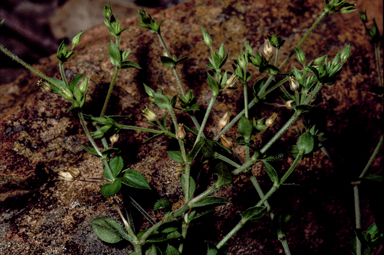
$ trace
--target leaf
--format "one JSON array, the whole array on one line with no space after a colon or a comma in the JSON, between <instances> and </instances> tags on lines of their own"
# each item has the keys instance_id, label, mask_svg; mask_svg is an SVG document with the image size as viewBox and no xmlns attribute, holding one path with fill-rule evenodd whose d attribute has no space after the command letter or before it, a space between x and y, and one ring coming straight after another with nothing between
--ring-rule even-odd
<instances>
[{"instance_id":1,"label":"leaf","mask_svg":"<svg viewBox=\"0 0 384 255\"><path fill-rule=\"evenodd\" d=\"M242 116L240 120L238 125L238 129L239 133L243 135L246 140L249 140L251 136L253 129L252 123L244 116Z\"/></svg>"},{"instance_id":2,"label":"leaf","mask_svg":"<svg viewBox=\"0 0 384 255\"><path fill-rule=\"evenodd\" d=\"M189 59L192 57L183 57L181 58L176 61L175 60L175 64L176 64L184 60Z\"/></svg>"},{"instance_id":3,"label":"leaf","mask_svg":"<svg viewBox=\"0 0 384 255\"><path fill-rule=\"evenodd\" d=\"M109 54L111 63L115 66L120 66L121 62L121 54L119 49L115 43L111 40L110 41Z\"/></svg>"},{"instance_id":4,"label":"leaf","mask_svg":"<svg viewBox=\"0 0 384 255\"><path fill-rule=\"evenodd\" d=\"M149 138L142 142L145 143L159 136L163 135L163 133L158 133L160 134L157 134Z\"/></svg>"},{"instance_id":5,"label":"leaf","mask_svg":"<svg viewBox=\"0 0 384 255\"><path fill-rule=\"evenodd\" d=\"M110 184L106 184L102 186L100 190L102 194L103 195L109 197L114 196L121 188L121 181L120 179L116 179L113 183Z\"/></svg>"},{"instance_id":6,"label":"leaf","mask_svg":"<svg viewBox=\"0 0 384 255\"><path fill-rule=\"evenodd\" d=\"M111 154L117 151L119 151L119 149L117 148L110 148L105 150L102 152L102 155L105 157L107 157Z\"/></svg>"},{"instance_id":7,"label":"leaf","mask_svg":"<svg viewBox=\"0 0 384 255\"><path fill-rule=\"evenodd\" d=\"M143 175L137 171L135 170L127 169L129 170L125 170L124 173L123 177L121 179L122 183L130 187L140 189L151 189L147 181Z\"/></svg>"},{"instance_id":8,"label":"leaf","mask_svg":"<svg viewBox=\"0 0 384 255\"><path fill-rule=\"evenodd\" d=\"M207 196L199 201L190 205L190 208L197 207L201 207L211 205L219 206L222 205L231 203L229 202L223 198L211 196Z\"/></svg>"},{"instance_id":9,"label":"leaf","mask_svg":"<svg viewBox=\"0 0 384 255\"><path fill-rule=\"evenodd\" d=\"M172 58L165 56L160 56L160 59L163 65L167 67L174 67L176 63Z\"/></svg>"},{"instance_id":10,"label":"leaf","mask_svg":"<svg viewBox=\"0 0 384 255\"><path fill-rule=\"evenodd\" d=\"M75 86L77 86L81 78L85 76L84 75L87 73L82 73L84 74L79 74L77 75L70 81L69 86L70 90L73 91Z\"/></svg>"},{"instance_id":11,"label":"leaf","mask_svg":"<svg viewBox=\"0 0 384 255\"><path fill-rule=\"evenodd\" d=\"M156 247L153 243L151 246L152 247L150 247L146 250L145 255L157 255L157 252Z\"/></svg>"},{"instance_id":12,"label":"leaf","mask_svg":"<svg viewBox=\"0 0 384 255\"><path fill-rule=\"evenodd\" d=\"M184 161L182 156L181 151L167 151L168 155L174 160L177 162L179 162L183 163Z\"/></svg>"},{"instance_id":13,"label":"leaf","mask_svg":"<svg viewBox=\"0 0 384 255\"><path fill-rule=\"evenodd\" d=\"M230 184L232 181L232 175L228 166L229 165L223 162L219 162L215 167L217 179L215 186L218 188Z\"/></svg>"},{"instance_id":14,"label":"leaf","mask_svg":"<svg viewBox=\"0 0 384 255\"><path fill-rule=\"evenodd\" d=\"M261 219L266 213L267 212L267 208L264 206L255 206L247 209L242 213L241 214L242 220L241 220L244 225L248 220L257 221Z\"/></svg>"},{"instance_id":15,"label":"leaf","mask_svg":"<svg viewBox=\"0 0 384 255\"><path fill-rule=\"evenodd\" d=\"M172 202L169 201L165 199L160 199L155 203L153 211L158 210L168 208L172 206Z\"/></svg>"},{"instance_id":16,"label":"leaf","mask_svg":"<svg viewBox=\"0 0 384 255\"><path fill-rule=\"evenodd\" d=\"M211 243L208 242L207 245L207 255L217 255L218 253L218 251L215 245Z\"/></svg>"},{"instance_id":17,"label":"leaf","mask_svg":"<svg viewBox=\"0 0 384 255\"><path fill-rule=\"evenodd\" d=\"M189 192L188 196L190 200L191 199L195 191L196 185L196 184L192 177L190 175L189 180ZM186 175L184 174L182 174L181 177L181 184L184 194L187 194L185 184L186 186L185 181Z\"/></svg>"},{"instance_id":18,"label":"leaf","mask_svg":"<svg viewBox=\"0 0 384 255\"><path fill-rule=\"evenodd\" d=\"M197 144L195 144L189 153L187 157L190 162L193 161L200 151L203 146L205 145L205 141L204 139L200 139Z\"/></svg>"},{"instance_id":19,"label":"leaf","mask_svg":"<svg viewBox=\"0 0 384 255\"><path fill-rule=\"evenodd\" d=\"M142 69L138 64L132 61L123 61L121 64L121 69L125 69L132 68Z\"/></svg>"},{"instance_id":20,"label":"leaf","mask_svg":"<svg viewBox=\"0 0 384 255\"><path fill-rule=\"evenodd\" d=\"M178 230L178 227L171 227L173 226L165 228L160 231L162 233L170 233Z\"/></svg>"},{"instance_id":21,"label":"leaf","mask_svg":"<svg viewBox=\"0 0 384 255\"><path fill-rule=\"evenodd\" d=\"M374 174L368 174L368 175L363 178L363 179L377 181L382 182L383 180L383 176Z\"/></svg>"},{"instance_id":22,"label":"leaf","mask_svg":"<svg viewBox=\"0 0 384 255\"><path fill-rule=\"evenodd\" d=\"M121 156L116 156L110 160L109 163L111 169L113 173L114 178L118 176L119 172L120 173L124 166L123 160Z\"/></svg>"},{"instance_id":23,"label":"leaf","mask_svg":"<svg viewBox=\"0 0 384 255\"><path fill-rule=\"evenodd\" d=\"M178 231L175 231L171 233L166 236L167 239L174 239L178 238L182 236Z\"/></svg>"},{"instance_id":24,"label":"leaf","mask_svg":"<svg viewBox=\"0 0 384 255\"><path fill-rule=\"evenodd\" d=\"M96 218L90 223L92 223L92 227L96 235L103 241L109 243L116 243L124 239L129 240L132 244L132 238L124 231L122 226L118 223L112 219L106 218Z\"/></svg>"},{"instance_id":25,"label":"leaf","mask_svg":"<svg viewBox=\"0 0 384 255\"><path fill-rule=\"evenodd\" d=\"M279 181L278 175L276 171L273 167L273 166L268 163L267 161L263 160L264 166L265 164L266 171L269 177L273 183L277 184Z\"/></svg>"},{"instance_id":26,"label":"leaf","mask_svg":"<svg viewBox=\"0 0 384 255\"><path fill-rule=\"evenodd\" d=\"M171 102L170 102L169 98L164 95L160 93L154 93L154 101L157 106L165 110L168 110L172 108L171 106Z\"/></svg>"},{"instance_id":27,"label":"leaf","mask_svg":"<svg viewBox=\"0 0 384 255\"><path fill-rule=\"evenodd\" d=\"M217 83L215 79L208 73L208 77L207 81L209 86L213 93L213 96L217 96L219 93L219 88Z\"/></svg>"},{"instance_id":28,"label":"leaf","mask_svg":"<svg viewBox=\"0 0 384 255\"><path fill-rule=\"evenodd\" d=\"M96 151L94 148L81 145L81 147L85 149L85 150L98 157L100 157L100 156Z\"/></svg>"},{"instance_id":29,"label":"leaf","mask_svg":"<svg viewBox=\"0 0 384 255\"><path fill-rule=\"evenodd\" d=\"M169 244L168 243L167 248L165 252L165 255L180 255L179 251L174 247Z\"/></svg>"}]
</instances>

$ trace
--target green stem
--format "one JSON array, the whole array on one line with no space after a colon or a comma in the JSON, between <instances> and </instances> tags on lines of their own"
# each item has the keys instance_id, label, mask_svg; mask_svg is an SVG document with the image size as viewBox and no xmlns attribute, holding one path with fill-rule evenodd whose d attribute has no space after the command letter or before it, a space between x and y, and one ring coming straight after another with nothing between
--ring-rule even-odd
<instances>
[{"instance_id":1,"label":"green stem","mask_svg":"<svg viewBox=\"0 0 384 255\"><path fill-rule=\"evenodd\" d=\"M139 127L135 126L124 125L119 128L121 129L132 130L136 130L141 131L155 133L160 134L164 134L170 136L174 138L176 138L176 135L168 131L157 130L153 129Z\"/></svg>"},{"instance_id":2,"label":"green stem","mask_svg":"<svg viewBox=\"0 0 384 255\"><path fill-rule=\"evenodd\" d=\"M250 159L250 160L245 163L241 166L234 170L232 172L233 175L236 175L242 172L254 164L257 160L257 154L254 154Z\"/></svg>"},{"instance_id":3,"label":"green stem","mask_svg":"<svg viewBox=\"0 0 384 255\"><path fill-rule=\"evenodd\" d=\"M165 222L162 221L160 221L154 225L150 228L141 236L139 240L141 244L144 244L146 239L155 231Z\"/></svg>"},{"instance_id":4,"label":"green stem","mask_svg":"<svg viewBox=\"0 0 384 255\"><path fill-rule=\"evenodd\" d=\"M214 157L219 159L237 168L238 168L240 167L241 166L228 158L220 154L215 152Z\"/></svg>"},{"instance_id":5,"label":"green stem","mask_svg":"<svg viewBox=\"0 0 384 255\"><path fill-rule=\"evenodd\" d=\"M265 195L264 194L256 178L250 173L250 179L256 190L261 200L262 199L263 199ZM271 208L269 202L266 200L264 203L264 204L266 207L268 212L269 212ZM272 213L271 212L270 216L273 221L274 214Z\"/></svg>"},{"instance_id":6,"label":"green stem","mask_svg":"<svg viewBox=\"0 0 384 255\"><path fill-rule=\"evenodd\" d=\"M212 108L216 99L217 96L213 96L215 95L212 96L207 109L202 123L197 136L194 144L196 145L200 139L203 134L203 131L207 122L209 116Z\"/></svg>"},{"instance_id":7,"label":"green stem","mask_svg":"<svg viewBox=\"0 0 384 255\"><path fill-rule=\"evenodd\" d=\"M374 45L375 49L376 65L377 69L379 82L379 86L383 86L382 82L381 71L380 54L380 52L378 44L376 44Z\"/></svg>"},{"instance_id":8,"label":"green stem","mask_svg":"<svg viewBox=\"0 0 384 255\"><path fill-rule=\"evenodd\" d=\"M383 135L382 135L375 149L370 158L361 174L360 173L359 179L362 179L365 175L369 168L373 162L379 151L381 146L382 146L383 142Z\"/></svg>"},{"instance_id":9,"label":"green stem","mask_svg":"<svg viewBox=\"0 0 384 255\"><path fill-rule=\"evenodd\" d=\"M17 56L7 49L0 43L0 50L5 54L8 56L13 60L14 60L30 71L49 82L54 84L57 88L61 88L61 86L52 81L51 78L42 73L28 64Z\"/></svg>"},{"instance_id":10,"label":"green stem","mask_svg":"<svg viewBox=\"0 0 384 255\"><path fill-rule=\"evenodd\" d=\"M279 54L279 48L276 48L276 52L274 66L277 66L278 62Z\"/></svg>"},{"instance_id":11,"label":"green stem","mask_svg":"<svg viewBox=\"0 0 384 255\"><path fill-rule=\"evenodd\" d=\"M304 153L302 152L304 151L300 151L296 157L294 162L293 162L291 166L288 170L280 180L279 182L279 186L285 182L285 181L294 170L299 162L300 162Z\"/></svg>"},{"instance_id":12,"label":"green stem","mask_svg":"<svg viewBox=\"0 0 384 255\"><path fill-rule=\"evenodd\" d=\"M291 255L291 254L288 244L285 234L281 232L279 238L278 238L279 240L282 244L284 251L286 255Z\"/></svg>"},{"instance_id":13,"label":"green stem","mask_svg":"<svg viewBox=\"0 0 384 255\"><path fill-rule=\"evenodd\" d=\"M354 194L354 198L355 216L355 225L357 230L361 229L361 218L360 209L359 196L358 183L355 183L354 188L353 186ZM356 235L356 255L361 255L361 243L358 237Z\"/></svg>"},{"instance_id":14,"label":"green stem","mask_svg":"<svg viewBox=\"0 0 384 255\"><path fill-rule=\"evenodd\" d=\"M145 218L153 225L157 224L156 223L152 218L138 203L130 196L129 195L129 199L131 203Z\"/></svg>"},{"instance_id":15,"label":"green stem","mask_svg":"<svg viewBox=\"0 0 384 255\"><path fill-rule=\"evenodd\" d=\"M106 98L101 112L100 117L102 117L104 116L110 99L113 89L117 76L118 73L120 68L119 67L115 67L115 69L112 80L110 84Z\"/></svg>"},{"instance_id":16,"label":"green stem","mask_svg":"<svg viewBox=\"0 0 384 255\"><path fill-rule=\"evenodd\" d=\"M60 59L59 62L59 68L62 79L65 84L68 89L69 87L69 85L66 78L64 70L63 63Z\"/></svg>"}]
</instances>

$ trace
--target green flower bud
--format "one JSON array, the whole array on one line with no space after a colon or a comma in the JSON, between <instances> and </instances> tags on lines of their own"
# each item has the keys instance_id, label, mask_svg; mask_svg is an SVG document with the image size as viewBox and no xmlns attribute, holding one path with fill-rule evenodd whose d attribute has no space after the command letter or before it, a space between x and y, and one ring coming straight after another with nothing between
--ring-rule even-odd
<instances>
[{"instance_id":1,"label":"green flower bud","mask_svg":"<svg viewBox=\"0 0 384 255\"><path fill-rule=\"evenodd\" d=\"M63 98L69 101L73 101L73 94L67 89L62 89L61 92L61 96L62 94Z\"/></svg>"},{"instance_id":2,"label":"green flower bud","mask_svg":"<svg viewBox=\"0 0 384 255\"><path fill-rule=\"evenodd\" d=\"M87 87L89 79L90 78L86 77L79 86L79 89L81 93L84 93L87 89Z\"/></svg>"},{"instance_id":3,"label":"green flower bud","mask_svg":"<svg viewBox=\"0 0 384 255\"><path fill-rule=\"evenodd\" d=\"M212 43L212 40L208 33L202 28L202 31L205 44L210 47Z\"/></svg>"},{"instance_id":4,"label":"green flower bud","mask_svg":"<svg viewBox=\"0 0 384 255\"><path fill-rule=\"evenodd\" d=\"M367 18L366 11L360 10L358 10L360 14L360 18L363 23L366 23L367 22Z\"/></svg>"},{"instance_id":5,"label":"green flower bud","mask_svg":"<svg viewBox=\"0 0 384 255\"><path fill-rule=\"evenodd\" d=\"M79 44L81 36L84 32L81 30L72 40L72 48L73 48Z\"/></svg>"},{"instance_id":6,"label":"green flower bud","mask_svg":"<svg viewBox=\"0 0 384 255\"><path fill-rule=\"evenodd\" d=\"M158 117L157 119L157 115L146 106L146 109L142 110L142 115L146 118L147 118L148 121L153 122L157 121Z\"/></svg>"},{"instance_id":7,"label":"green flower bud","mask_svg":"<svg viewBox=\"0 0 384 255\"><path fill-rule=\"evenodd\" d=\"M306 60L304 52L299 48L297 47L294 48L296 52L296 58L300 63L304 65L305 64L305 60Z\"/></svg>"},{"instance_id":8,"label":"green flower bud","mask_svg":"<svg viewBox=\"0 0 384 255\"><path fill-rule=\"evenodd\" d=\"M347 45L343 51L341 53L340 58L342 63L345 63L350 55L350 51L351 49L350 45Z\"/></svg>"},{"instance_id":9,"label":"green flower bud","mask_svg":"<svg viewBox=\"0 0 384 255\"><path fill-rule=\"evenodd\" d=\"M107 4L109 5L104 5L104 8L103 13L105 18L109 20L113 14L112 12L111 5L112 4Z\"/></svg>"}]
</instances>

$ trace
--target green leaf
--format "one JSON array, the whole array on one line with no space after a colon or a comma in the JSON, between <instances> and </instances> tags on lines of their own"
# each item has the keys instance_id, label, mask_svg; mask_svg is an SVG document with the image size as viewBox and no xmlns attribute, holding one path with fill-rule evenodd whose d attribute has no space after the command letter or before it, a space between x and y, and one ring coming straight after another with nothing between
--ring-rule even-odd
<instances>
[{"instance_id":1,"label":"green leaf","mask_svg":"<svg viewBox=\"0 0 384 255\"><path fill-rule=\"evenodd\" d=\"M103 241L109 243L116 243L124 239L125 239L132 243L132 238L124 231L122 226L120 224L113 220L108 218L96 218L90 223L92 223L92 227L96 235Z\"/></svg>"},{"instance_id":2,"label":"green leaf","mask_svg":"<svg viewBox=\"0 0 384 255\"><path fill-rule=\"evenodd\" d=\"M383 180L383 176L374 174L370 174L366 175L363 179L377 181L382 182Z\"/></svg>"},{"instance_id":3,"label":"green leaf","mask_svg":"<svg viewBox=\"0 0 384 255\"><path fill-rule=\"evenodd\" d=\"M180 255L179 251L174 247L169 244L168 243L167 248L165 252L165 255Z\"/></svg>"},{"instance_id":4,"label":"green leaf","mask_svg":"<svg viewBox=\"0 0 384 255\"><path fill-rule=\"evenodd\" d=\"M177 231L175 231L171 233L166 236L167 239L173 239L180 238L182 235Z\"/></svg>"},{"instance_id":5,"label":"green leaf","mask_svg":"<svg viewBox=\"0 0 384 255\"><path fill-rule=\"evenodd\" d=\"M121 69L125 69L132 68L142 69L138 64L132 61L123 61L121 64Z\"/></svg>"},{"instance_id":6,"label":"green leaf","mask_svg":"<svg viewBox=\"0 0 384 255\"><path fill-rule=\"evenodd\" d=\"M196 185L196 184L192 177L190 175L189 180L189 192L188 196L190 200L191 199L195 191ZM184 194L187 194L185 184L185 180L186 176L187 175L183 174L181 176L181 184Z\"/></svg>"},{"instance_id":7,"label":"green leaf","mask_svg":"<svg viewBox=\"0 0 384 255\"><path fill-rule=\"evenodd\" d=\"M158 133L160 134L157 134L149 138L142 142L145 143L159 136L163 135L163 133Z\"/></svg>"},{"instance_id":8,"label":"green leaf","mask_svg":"<svg viewBox=\"0 0 384 255\"><path fill-rule=\"evenodd\" d=\"M243 135L246 140L249 140L251 136L253 129L252 123L244 116L242 116L240 120L238 125L238 129L239 133Z\"/></svg>"},{"instance_id":9,"label":"green leaf","mask_svg":"<svg viewBox=\"0 0 384 255\"><path fill-rule=\"evenodd\" d=\"M176 61L175 60L175 64L176 64L184 60L192 58L190 57L184 57L182 58L181 58Z\"/></svg>"},{"instance_id":10,"label":"green leaf","mask_svg":"<svg viewBox=\"0 0 384 255\"><path fill-rule=\"evenodd\" d=\"M217 83L215 79L208 73L208 77L207 81L209 86L213 93L213 96L217 96L219 93L219 88Z\"/></svg>"},{"instance_id":11,"label":"green leaf","mask_svg":"<svg viewBox=\"0 0 384 255\"><path fill-rule=\"evenodd\" d=\"M195 144L189 153L187 157L190 162L193 161L200 151L201 149L205 144L205 139L200 139L197 144Z\"/></svg>"},{"instance_id":12,"label":"green leaf","mask_svg":"<svg viewBox=\"0 0 384 255\"><path fill-rule=\"evenodd\" d=\"M277 184L279 181L278 175L276 171L273 167L273 166L268 163L268 162L263 160L264 166L265 164L266 171L268 175L272 182Z\"/></svg>"},{"instance_id":13,"label":"green leaf","mask_svg":"<svg viewBox=\"0 0 384 255\"><path fill-rule=\"evenodd\" d=\"M184 161L182 156L181 151L167 151L168 155L174 160L177 162L179 162L183 163Z\"/></svg>"},{"instance_id":14,"label":"green leaf","mask_svg":"<svg viewBox=\"0 0 384 255\"><path fill-rule=\"evenodd\" d=\"M144 88L146 92L150 97L154 97L155 92L154 91L154 90L150 88L150 87L143 83L144 87Z\"/></svg>"},{"instance_id":15,"label":"green leaf","mask_svg":"<svg viewBox=\"0 0 384 255\"><path fill-rule=\"evenodd\" d=\"M157 253L156 246L153 244L146 250L145 255L157 255Z\"/></svg>"},{"instance_id":16,"label":"green leaf","mask_svg":"<svg viewBox=\"0 0 384 255\"><path fill-rule=\"evenodd\" d=\"M130 187L140 189L151 189L147 181L143 175L137 171L135 170L127 169L129 170L125 170L124 173L123 177L121 179L122 183Z\"/></svg>"},{"instance_id":17,"label":"green leaf","mask_svg":"<svg viewBox=\"0 0 384 255\"><path fill-rule=\"evenodd\" d=\"M304 154L308 154L312 152L314 148L314 139L310 132L306 132L302 134L298 140L297 145L298 150L304 152Z\"/></svg>"},{"instance_id":18,"label":"green leaf","mask_svg":"<svg viewBox=\"0 0 384 255\"><path fill-rule=\"evenodd\" d=\"M120 173L124 166L123 160L121 156L116 156L110 160L109 163L111 169L113 173L114 177L117 177L119 173Z\"/></svg>"},{"instance_id":19,"label":"green leaf","mask_svg":"<svg viewBox=\"0 0 384 255\"><path fill-rule=\"evenodd\" d=\"M232 175L227 163L221 162L220 161L215 167L217 179L215 186L218 188L230 184L232 181Z\"/></svg>"},{"instance_id":20,"label":"green leaf","mask_svg":"<svg viewBox=\"0 0 384 255\"><path fill-rule=\"evenodd\" d=\"M96 151L94 148L81 145L80 145L82 148L94 155L98 157L100 157L100 156Z\"/></svg>"},{"instance_id":21,"label":"green leaf","mask_svg":"<svg viewBox=\"0 0 384 255\"><path fill-rule=\"evenodd\" d=\"M207 255L217 255L218 253L218 251L215 245L211 243L208 242L207 245Z\"/></svg>"},{"instance_id":22,"label":"green leaf","mask_svg":"<svg viewBox=\"0 0 384 255\"><path fill-rule=\"evenodd\" d=\"M162 209L169 208L172 206L172 202L169 201L165 199L160 199L155 203L154 207L154 211Z\"/></svg>"},{"instance_id":23,"label":"green leaf","mask_svg":"<svg viewBox=\"0 0 384 255\"><path fill-rule=\"evenodd\" d=\"M79 74L77 75L70 81L69 86L70 90L73 91L75 86L77 86L80 80L80 79L84 77L86 73L82 73L84 74Z\"/></svg>"},{"instance_id":24,"label":"green leaf","mask_svg":"<svg viewBox=\"0 0 384 255\"><path fill-rule=\"evenodd\" d=\"M165 56L160 56L160 59L163 65L167 67L174 67L176 63L172 58Z\"/></svg>"},{"instance_id":25,"label":"green leaf","mask_svg":"<svg viewBox=\"0 0 384 255\"><path fill-rule=\"evenodd\" d=\"M264 206L255 206L247 209L242 213L241 214L242 220L241 220L244 225L248 220L252 220L252 222L254 222L260 220L266 213L267 212L267 208Z\"/></svg>"},{"instance_id":26,"label":"green leaf","mask_svg":"<svg viewBox=\"0 0 384 255\"><path fill-rule=\"evenodd\" d=\"M108 197L113 196L121 189L121 181L120 179L116 179L113 183L109 184L106 184L102 186L100 190L102 194L103 195Z\"/></svg>"},{"instance_id":27,"label":"green leaf","mask_svg":"<svg viewBox=\"0 0 384 255\"><path fill-rule=\"evenodd\" d=\"M154 101L157 106L165 110L168 110L172 108L171 103L168 97L160 93L154 93Z\"/></svg>"},{"instance_id":28,"label":"green leaf","mask_svg":"<svg viewBox=\"0 0 384 255\"><path fill-rule=\"evenodd\" d=\"M105 157L109 157L109 155L117 151L119 151L119 149L117 148L108 148L110 149L103 150L102 155Z\"/></svg>"},{"instance_id":29,"label":"green leaf","mask_svg":"<svg viewBox=\"0 0 384 255\"><path fill-rule=\"evenodd\" d=\"M229 202L223 198L211 196L207 196L199 201L190 205L191 208L200 207L211 205L219 206L222 205L231 203Z\"/></svg>"},{"instance_id":30,"label":"green leaf","mask_svg":"<svg viewBox=\"0 0 384 255\"><path fill-rule=\"evenodd\" d=\"M111 63L115 66L120 66L121 62L121 54L119 49L115 43L111 40L110 41L109 54Z\"/></svg>"}]
</instances>

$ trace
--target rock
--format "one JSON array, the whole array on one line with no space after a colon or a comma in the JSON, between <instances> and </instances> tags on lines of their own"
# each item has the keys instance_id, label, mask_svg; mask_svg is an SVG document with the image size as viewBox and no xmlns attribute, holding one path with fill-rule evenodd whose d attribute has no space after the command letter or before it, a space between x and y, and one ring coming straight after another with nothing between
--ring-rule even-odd
<instances>
[{"instance_id":1,"label":"rock","mask_svg":"<svg viewBox=\"0 0 384 255\"><path fill-rule=\"evenodd\" d=\"M57 172L69 167L81 169L83 178L102 178L102 163L80 147L89 145L75 113L66 111L70 105L56 94L43 94L36 85L38 77L25 73L14 82L0 87L0 170L1 185L0 212L0 254L30 254L35 253L58 254L125 254L133 248L125 243L115 246L106 245L97 238L92 229L90 221L98 217L110 217L120 222L119 216L113 208L114 200L102 196L99 191L100 184L87 182L66 182L57 180ZM319 151L307 158L289 178L289 182L303 185L305 188L285 189L269 200L273 208L283 204L293 215L285 229L291 251L295 254L322 254L326 251L341 255L346 250L353 233L354 224L351 180L355 180L367 161L380 134L378 130L382 123L382 99L369 91L377 85L374 53L356 13L342 15L338 13L325 17L302 47L308 60L327 54L331 59L347 45L351 44L352 54L334 86L325 86L316 100L316 116L331 141L326 143L337 160L337 167ZM206 83L206 76L209 51L203 40L201 26L212 36L215 50L223 42L229 53L229 59L236 58L236 53L244 49L244 42L248 41L254 49L261 51L266 35L274 33L281 36L286 42L281 50L281 60L285 57L321 13L324 4L317 1L238 1L232 0L210 1L195 0L161 11L151 13L156 20L166 20L161 28L170 52L178 57L192 56L178 67L184 88L193 90L202 109L206 109L211 93ZM139 111L147 105L160 116L166 114L148 100L142 85L144 83L155 89L159 86L166 92L173 95L179 92L172 71L162 65L158 57L164 53L156 36L137 25L137 18L120 19L123 25L132 27L122 34L121 45L124 50L132 50L129 60L137 62L143 70L128 69L120 71L107 114L130 115L121 123L149 127ZM161 212L152 213L152 206L159 197L171 200L176 207L183 197L179 181L178 164L171 160L165 152L178 146L164 137L142 144L150 135L144 132L121 132L117 147L121 149L125 165L142 173L151 185L152 192L140 192L127 189L122 193L132 195L157 221L163 217ZM90 79L89 90L84 113L99 115L113 73L108 54L110 36L106 28L101 25L86 32L73 57L65 65L66 73L72 77L85 71ZM238 212L256 204L259 199L247 175L237 175L232 183L215 194L230 201L230 205L217 207L216 212L204 222L204 230L190 231L188 235L217 242L236 225L240 218ZM261 222L247 225L229 241L229 254L269 254L284 253L268 218ZM212 137L216 134L216 123L228 109L234 117L243 107L243 91L239 89L219 98L215 104L205 134ZM291 111L277 107L283 101L276 99L272 105L262 105L251 109L251 116L258 118L268 117L274 112L280 113L275 125L255 145L264 145L292 115ZM194 166L192 174L198 181L197 194L213 183L212 172L204 167ZM299 120L271 150L279 153L297 141L296 128L303 129ZM54 55L34 67L52 77L59 78L58 61ZM363 196L364 228L379 218L374 211L369 209L370 201ZM260 165L256 164L252 169L265 192L271 187L270 181ZM280 177L293 161L291 156L277 164ZM372 165L373 172L378 172L383 159L381 155ZM234 140L238 134L235 126L226 134ZM181 113L178 121L190 125L190 119ZM186 254L204 254L195 245ZM368 13L368 17L382 17L382 8L377 7L375 15ZM252 82L262 77L254 67ZM117 203L122 207L127 196L117 197ZM149 227L149 223L138 217L141 228ZM293 59L284 71L297 64ZM232 71L229 61L224 67ZM203 117L201 112L197 116L200 121Z\"/></svg>"}]
</instances>

